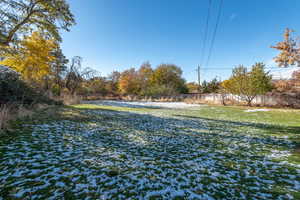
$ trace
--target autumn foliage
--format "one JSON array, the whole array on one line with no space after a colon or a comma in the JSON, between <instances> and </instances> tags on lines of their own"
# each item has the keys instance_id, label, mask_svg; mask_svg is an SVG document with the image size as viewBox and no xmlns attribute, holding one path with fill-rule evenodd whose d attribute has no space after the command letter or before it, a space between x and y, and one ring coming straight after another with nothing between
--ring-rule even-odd
<instances>
[{"instance_id":1,"label":"autumn foliage","mask_svg":"<svg viewBox=\"0 0 300 200\"><path fill-rule=\"evenodd\" d=\"M256 96L265 94L267 92L272 90L272 85L271 81L272 77L264 70L265 66L263 63L255 63L257 64L253 65L251 71L248 71L247 68L241 65L233 69L231 77L227 80L222 83L222 87L230 93L238 95L242 100L246 101L249 106L251 106L251 103Z\"/></svg>"},{"instance_id":2,"label":"autumn foliage","mask_svg":"<svg viewBox=\"0 0 300 200\"><path fill-rule=\"evenodd\" d=\"M5 65L10 67L21 74L24 80L32 84L36 85L43 82L47 76L51 74L51 63L55 61L56 58L51 54L58 46L54 39L46 39L42 34L38 32L34 32L31 36L25 37L25 39L21 41L19 47L16 48L18 53L10 52L1 55L5 58L0 64Z\"/></svg>"},{"instance_id":3,"label":"autumn foliage","mask_svg":"<svg viewBox=\"0 0 300 200\"><path fill-rule=\"evenodd\" d=\"M141 86L139 82L139 79L137 71L133 68L126 70L121 74L119 81L119 89L122 95L123 94L129 94L138 95L140 92Z\"/></svg>"},{"instance_id":4,"label":"autumn foliage","mask_svg":"<svg viewBox=\"0 0 300 200\"><path fill-rule=\"evenodd\" d=\"M270 47L280 51L279 55L277 55L274 59L275 62L281 67L286 67L295 65L300 66L300 45L291 35L294 31L290 29L287 28L285 31L284 36L284 40L281 42L277 43L277 45Z\"/></svg>"},{"instance_id":5,"label":"autumn foliage","mask_svg":"<svg viewBox=\"0 0 300 200\"><path fill-rule=\"evenodd\" d=\"M181 69L177 66L172 64L163 64L159 65L156 69L152 69L150 63L146 63L142 64L138 71L133 68L129 69L122 72L119 80L119 89L122 94L130 94L144 96L169 95L173 94L177 94L187 92L187 89L185 85L185 80L181 77L182 73Z\"/></svg>"}]
</instances>

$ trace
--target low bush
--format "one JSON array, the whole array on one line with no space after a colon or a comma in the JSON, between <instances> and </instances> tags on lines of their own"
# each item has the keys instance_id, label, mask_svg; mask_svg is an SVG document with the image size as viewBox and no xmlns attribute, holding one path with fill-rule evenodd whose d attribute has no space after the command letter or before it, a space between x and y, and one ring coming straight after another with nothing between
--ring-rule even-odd
<instances>
[{"instance_id":1,"label":"low bush","mask_svg":"<svg viewBox=\"0 0 300 200\"><path fill-rule=\"evenodd\" d=\"M299 92L295 93L289 92L286 92L282 93L271 93L269 94L277 99L277 106L280 107L288 107L295 108L299 109L300 107L300 94Z\"/></svg>"},{"instance_id":2,"label":"low bush","mask_svg":"<svg viewBox=\"0 0 300 200\"><path fill-rule=\"evenodd\" d=\"M169 96L179 94L179 92L173 87L171 87L163 85L155 85L153 86L148 88L147 93L145 93L145 96L151 96L155 97L164 96Z\"/></svg>"},{"instance_id":3,"label":"low bush","mask_svg":"<svg viewBox=\"0 0 300 200\"><path fill-rule=\"evenodd\" d=\"M7 104L13 104L32 105L37 103L54 104L58 104L58 102L53 101L40 91L34 89L29 86L21 79L19 74L13 70L9 68L4 66L0 66L0 105Z\"/></svg>"}]
</instances>

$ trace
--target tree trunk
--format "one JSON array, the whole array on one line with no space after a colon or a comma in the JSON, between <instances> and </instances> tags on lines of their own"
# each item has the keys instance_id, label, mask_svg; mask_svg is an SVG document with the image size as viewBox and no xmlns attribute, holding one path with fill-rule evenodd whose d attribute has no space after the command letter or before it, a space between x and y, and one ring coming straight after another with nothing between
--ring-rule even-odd
<instances>
[{"instance_id":1,"label":"tree trunk","mask_svg":"<svg viewBox=\"0 0 300 200\"><path fill-rule=\"evenodd\" d=\"M252 107L251 100L247 100L247 105L250 107Z\"/></svg>"},{"instance_id":2,"label":"tree trunk","mask_svg":"<svg viewBox=\"0 0 300 200\"><path fill-rule=\"evenodd\" d=\"M247 101L247 105L251 107L253 105L251 104L252 100L256 97L249 97L245 100Z\"/></svg>"}]
</instances>

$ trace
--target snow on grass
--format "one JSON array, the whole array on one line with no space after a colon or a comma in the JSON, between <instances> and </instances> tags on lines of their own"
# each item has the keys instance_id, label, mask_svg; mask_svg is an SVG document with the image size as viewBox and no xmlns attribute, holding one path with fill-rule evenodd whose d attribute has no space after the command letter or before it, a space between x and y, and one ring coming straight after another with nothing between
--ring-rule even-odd
<instances>
[{"instance_id":1,"label":"snow on grass","mask_svg":"<svg viewBox=\"0 0 300 200\"><path fill-rule=\"evenodd\" d=\"M174 117L171 112L167 111L162 114L161 109L153 109L153 114L146 113L122 112L98 109L85 110L85 114L91 118L86 122L65 120L55 121L46 124L32 125L32 132L21 134L12 140L0 141L0 195L5 199L17 198L22 199L138 199L296 199L299 194L300 176L300 166L290 164L285 158L290 153L285 149L291 149L296 145L287 138L280 138L264 134L260 129L249 127L249 124L220 122L194 118L188 119L178 116Z\"/></svg>"},{"instance_id":2,"label":"snow on grass","mask_svg":"<svg viewBox=\"0 0 300 200\"><path fill-rule=\"evenodd\" d=\"M245 112L263 112L270 111L270 109L247 109L249 110L245 110Z\"/></svg>"},{"instance_id":3,"label":"snow on grass","mask_svg":"<svg viewBox=\"0 0 300 200\"><path fill-rule=\"evenodd\" d=\"M273 150L271 154L267 156L269 156L271 158L280 158L287 157L291 155L291 152L289 151L285 151Z\"/></svg>"}]
</instances>

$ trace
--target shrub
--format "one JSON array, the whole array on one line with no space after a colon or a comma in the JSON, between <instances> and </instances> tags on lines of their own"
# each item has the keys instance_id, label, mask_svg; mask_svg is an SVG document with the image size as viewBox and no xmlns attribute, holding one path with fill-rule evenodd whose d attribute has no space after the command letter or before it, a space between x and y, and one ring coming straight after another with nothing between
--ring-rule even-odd
<instances>
[{"instance_id":1,"label":"shrub","mask_svg":"<svg viewBox=\"0 0 300 200\"><path fill-rule=\"evenodd\" d=\"M148 88L148 90L146 94L146 96L151 96L155 97L160 96L164 96L175 95L179 93L175 88L166 86L167 85L155 85L153 86Z\"/></svg>"},{"instance_id":2,"label":"shrub","mask_svg":"<svg viewBox=\"0 0 300 200\"><path fill-rule=\"evenodd\" d=\"M34 89L29 86L21 79L19 74L13 70L9 68L4 66L0 66L0 95L1 93L0 100L0 105L9 103L20 104L30 105L38 103L42 103L51 104L58 103L46 97L43 93L42 93L37 90Z\"/></svg>"}]
</instances>

